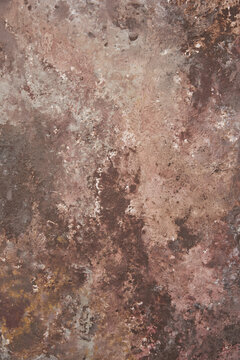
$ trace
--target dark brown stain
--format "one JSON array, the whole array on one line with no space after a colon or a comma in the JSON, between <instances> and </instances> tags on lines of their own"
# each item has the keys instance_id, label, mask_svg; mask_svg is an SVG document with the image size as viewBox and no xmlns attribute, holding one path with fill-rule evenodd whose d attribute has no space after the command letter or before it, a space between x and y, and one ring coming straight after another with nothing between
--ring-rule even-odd
<instances>
[{"instance_id":1,"label":"dark brown stain","mask_svg":"<svg viewBox=\"0 0 240 360\"><path fill-rule=\"evenodd\" d=\"M175 252L180 252L183 250L188 250L197 245L197 244L200 240L199 236L192 234L188 228L185 224L186 220L187 222L187 217L183 218L178 218L175 220L175 224L179 226L179 230L177 232L177 238L176 240L172 240L168 242L168 245L171 250Z\"/></svg>"},{"instance_id":2,"label":"dark brown stain","mask_svg":"<svg viewBox=\"0 0 240 360\"><path fill-rule=\"evenodd\" d=\"M179 349L176 344L168 345L169 335L165 330L166 325L171 322L174 311L171 302L171 298L166 290L159 290L155 281L153 280L148 272L148 257L144 247L142 238L144 223L142 219L139 219L126 213L127 206L129 205L128 195L125 189L124 182L117 168L111 163L106 172L94 175L99 179L98 186L100 190L100 203L101 207L100 218L102 228L106 227L106 231L104 237L110 238L113 249L120 249L124 256L122 262L115 267L110 260L110 264L105 267L108 275L107 280L102 283L102 292L111 289L116 293L120 303L117 311L122 308L131 309L129 316L134 316L136 324L131 328L131 332L137 337L141 335L146 337L148 345L155 344L158 340L161 345L155 346L150 355L145 359L176 359L179 353ZM135 191L140 182L140 169L132 178ZM132 348L133 354L141 354L142 350L132 342ZM155 330L149 333L147 327L151 327Z\"/></svg>"},{"instance_id":3,"label":"dark brown stain","mask_svg":"<svg viewBox=\"0 0 240 360\"><path fill-rule=\"evenodd\" d=\"M185 53L189 51L190 55L188 61L190 66L189 75L189 79L191 83L195 88L192 100L193 106L201 112L205 109L211 97L215 98L219 105L223 103L236 109L239 109L238 98L240 93L239 82L239 78L233 51L234 44L237 37L234 31L234 23L236 16L240 11L239 5L228 8L217 8L214 10L206 10L203 18L200 18L200 26L195 19L198 17L197 8L190 2L185 9L180 6L176 11L175 18L179 12L182 22L184 31L187 35L187 41L182 47L182 51ZM202 45L198 48L194 48L198 41Z\"/></svg>"},{"instance_id":4,"label":"dark brown stain","mask_svg":"<svg viewBox=\"0 0 240 360\"><path fill-rule=\"evenodd\" d=\"M94 219L85 218L84 222L84 226L81 224L76 224L76 225L79 229L76 230L74 237L74 241L76 244L77 251L81 258L86 258L86 257L90 259L96 255L101 249L102 248L101 241L104 232Z\"/></svg>"},{"instance_id":5,"label":"dark brown stain","mask_svg":"<svg viewBox=\"0 0 240 360\"><path fill-rule=\"evenodd\" d=\"M193 353L191 358L195 360L203 358L207 353L207 356L209 356L209 358L214 360L217 359L223 347L223 339L220 338L216 336L210 335L209 336L204 338L201 345L200 344L199 349L196 349Z\"/></svg>"},{"instance_id":6,"label":"dark brown stain","mask_svg":"<svg viewBox=\"0 0 240 360\"><path fill-rule=\"evenodd\" d=\"M1 151L0 155L1 167L1 184L0 186L1 202L0 218L2 231L5 230L8 237L16 237L22 233L27 227L31 221L32 215L32 207L33 199L26 182L31 174L31 170L29 166L29 155L26 154L26 149L28 146L27 140L15 127L6 125L2 127L0 138L0 147Z\"/></svg>"},{"instance_id":7,"label":"dark brown stain","mask_svg":"<svg viewBox=\"0 0 240 360\"><path fill-rule=\"evenodd\" d=\"M144 221L126 213L127 208L130 203L126 190L126 186L117 169L111 163L107 171L100 174L99 188L100 190L100 208L101 206L100 215L101 223L107 227L107 232L112 238L115 245L121 248L128 261L138 266L138 265L147 266L147 257L144 248L142 238L142 230L144 225ZM132 180L135 183L137 174L135 174ZM130 185L137 185L133 183Z\"/></svg>"},{"instance_id":8,"label":"dark brown stain","mask_svg":"<svg viewBox=\"0 0 240 360\"><path fill-rule=\"evenodd\" d=\"M8 349L12 352L17 354L21 352L25 352L27 349L31 349L34 345L37 346L39 345L39 341L41 341L43 337L44 332L46 331L46 327L37 319L34 319L31 324L30 331L28 332L24 332L16 337L15 341L10 344Z\"/></svg>"},{"instance_id":9,"label":"dark brown stain","mask_svg":"<svg viewBox=\"0 0 240 360\"><path fill-rule=\"evenodd\" d=\"M5 320L6 321L6 325L8 329L16 328L18 327L22 318L23 317L26 306L29 305L29 301L19 298L21 299L16 299L4 297L5 296L1 295L0 300L0 318Z\"/></svg>"},{"instance_id":10,"label":"dark brown stain","mask_svg":"<svg viewBox=\"0 0 240 360\"><path fill-rule=\"evenodd\" d=\"M100 174L100 192L101 218L103 222L108 224L109 228L113 228L117 225L117 219L123 217L126 209L130 202L125 196L125 191L123 188L119 187L118 183L119 175L117 169L111 164L107 172Z\"/></svg>"},{"instance_id":11,"label":"dark brown stain","mask_svg":"<svg viewBox=\"0 0 240 360\"><path fill-rule=\"evenodd\" d=\"M234 346L234 345L239 344L240 340L240 322L237 323L229 325L226 325L223 330L223 333L224 337L227 341L229 343Z\"/></svg>"},{"instance_id":12,"label":"dark brown stain","mask_svg":"<svg viewBox=\"0 0 240 360\"><path fill-rule=\"evenodd\" d=\"M138 34L136 33L130 33L129 36L130 41L136 41L138 38Z\"/></svg>"},{"instance_id":13,"label":"dark brown stain","mask_svg":"<svg viewBox=\"0 0 240 360\"><path fill-rule=\"evenodd\" d=\"M57 156L53 146L51 138L53 135L49 133L49 129L44 128L36 116L34 126L34 130L31 141L26 135L26 130L20 129L14 126L6 125L1 126L0 142L1 154L0 152L1 168L1 183L0 187L1 199L0 219L2 230L5 230L8 237L17 237L26 230L32 219L32 210L33 202L37 202L43 223L44 230L48 236L50 242L52 241L52 237L62 235L66 230L66 226L59 215L55 205L59 198L54 194L55 185L58 181L59 172L61 168L61 159Z\"/></svg>"}]
</instances>

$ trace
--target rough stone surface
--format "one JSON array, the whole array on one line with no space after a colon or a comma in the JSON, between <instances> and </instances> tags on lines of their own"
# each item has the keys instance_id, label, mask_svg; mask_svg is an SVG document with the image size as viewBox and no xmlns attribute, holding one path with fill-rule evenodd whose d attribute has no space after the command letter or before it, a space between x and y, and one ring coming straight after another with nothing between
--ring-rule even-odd
<instances>
[{"instance_id":1,"label":"rough stone surface","mask_svg":"<svg viewBox=\"0 0 240 360\"><path fill-rule=\"evenodd\" d=\"M238 0L135 0L0 0L0 296L0 360L239 360L240 312L239 242L240 238L240 154L239 139L240 117L240 8Z\"/></svg>"}]
</instances>

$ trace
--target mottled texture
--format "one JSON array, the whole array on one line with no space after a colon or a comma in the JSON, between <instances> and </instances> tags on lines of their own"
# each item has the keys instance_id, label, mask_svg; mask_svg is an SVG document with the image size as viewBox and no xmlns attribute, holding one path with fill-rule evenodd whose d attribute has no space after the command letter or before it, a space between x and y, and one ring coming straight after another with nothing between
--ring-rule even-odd
<instances>
[{"instance_id":1,"label":"mottled texture","mask_svg":"<svg viewBox=\"0 0 240 360\"><path fill-rule=\"evenodd\" d=\"M0 292L1 360L240 360L240 282L239 251L240 229L240 148L239 141L240 119L240 8L238 0L50 0L0 0Z\"/></svg>"}]
</instances>

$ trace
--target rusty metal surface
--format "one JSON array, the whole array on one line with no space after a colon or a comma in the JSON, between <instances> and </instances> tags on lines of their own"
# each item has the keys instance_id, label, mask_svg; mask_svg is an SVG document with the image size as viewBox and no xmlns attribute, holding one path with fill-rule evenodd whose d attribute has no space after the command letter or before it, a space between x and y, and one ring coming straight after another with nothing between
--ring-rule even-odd
<instances>
[{"instance_id":1,"label":"rusty metal surface","mask_svg":"<svg viewBox=\"0 0 240 360\"><path fill-rule=\"evenodd\" d=\"M239 195L240 58L240 9L238 1L162 0L40 0L0 0L0 319L1 333L0 360L238 360L240 327L239 266L240 213Z\"/></svg>"}]
</instances>

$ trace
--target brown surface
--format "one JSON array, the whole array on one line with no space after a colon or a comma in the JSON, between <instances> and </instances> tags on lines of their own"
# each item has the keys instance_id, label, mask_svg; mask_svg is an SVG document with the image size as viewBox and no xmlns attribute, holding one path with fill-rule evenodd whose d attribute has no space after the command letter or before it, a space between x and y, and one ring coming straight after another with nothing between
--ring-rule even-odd
<instances>
[{"instance_id":1,"label":"brown surface","mask_svg":"<svg viewBox=\"0 0 240 360\"><path fill-rule=\"evenodd\" d=\"M121 0L0 0L0 206L0 290L1 360L238 360L240 327L239 266L240 214L239 192L240 62L240 10L238 1L162 0L131 1Z\"/></svg>"}]
</instances>

